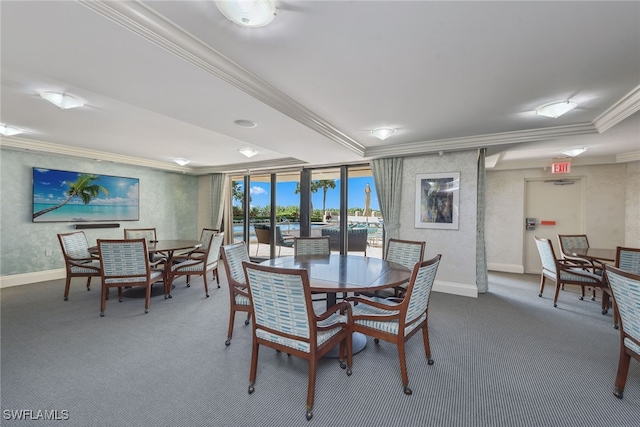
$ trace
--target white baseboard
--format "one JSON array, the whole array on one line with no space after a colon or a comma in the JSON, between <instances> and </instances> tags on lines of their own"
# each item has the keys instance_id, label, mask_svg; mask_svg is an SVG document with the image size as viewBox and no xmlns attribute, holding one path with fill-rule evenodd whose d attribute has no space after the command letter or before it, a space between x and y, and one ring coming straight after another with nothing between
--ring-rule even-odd
<instances>
[{"instance_id":1,"label":"white baseboard","mask_svg":"<svg viewBox=\"0 0 640 427\"><path fill-rule=\"evenodd\" d=\"M473 285L463 284L458 283L446 282L436 280L433 287L433 291L451 294L470 297L477 298L477 286Z\"/></svg>"},{"instance_id":2,"label":"white baseboard","mask_svg":"<svg viewBox=\"0 0 640 427\"><path fill-rule=\"evenodd\" d=\"M0 276L0 288L4 288L40 282L52 280L62 279L66 278L66 269L62 268L62 269L51 270L28 273L6 276Z\"/></svg>"},{"instance_id":3,"label":"white baseboard","mask_svg":"<svg viewBox=\"0 0 640 427\"><path fill-rule=\"evenodd\" d=\"M509 264L491 263L487 263L487 267L489 271L494 271L511 273L515 273L524 274L524 265Z\"/></svg>"}]
</instances>

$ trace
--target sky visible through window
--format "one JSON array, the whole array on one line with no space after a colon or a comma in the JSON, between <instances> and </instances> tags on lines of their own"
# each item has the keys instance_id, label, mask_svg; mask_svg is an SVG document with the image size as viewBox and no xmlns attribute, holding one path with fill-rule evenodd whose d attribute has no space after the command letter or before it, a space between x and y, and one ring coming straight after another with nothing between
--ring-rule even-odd
<instances>
[{"instance_id":1,"label":"sky visible through window","mask_svg":"<svg viewBox=\"0 0 640 427\"><path fill-rule=\"evenodd\" d=\"M370 208L375 211L380 211L373 177L368 177L355 177L349 179L348 204L347 208L359 208L364 210L365 204L365 188L368 183L371 190L371 199ZM277 185L277 205L282 206L299 206L300 194L295 194L296 182L279 182ZM270 204L270 183L252 182L250 191L251 195L251 206L254 207L266 206ZM340 179L336 179L336 188L327 190L326 207L327 210L338 210L340 205ZM312 195L312 202L314 209L322 209L323 190L321 189ZM241 206L238 201L234 199L234 205ZM239 185L243 186L241 180Z\"/></svg>"}]
</instances>

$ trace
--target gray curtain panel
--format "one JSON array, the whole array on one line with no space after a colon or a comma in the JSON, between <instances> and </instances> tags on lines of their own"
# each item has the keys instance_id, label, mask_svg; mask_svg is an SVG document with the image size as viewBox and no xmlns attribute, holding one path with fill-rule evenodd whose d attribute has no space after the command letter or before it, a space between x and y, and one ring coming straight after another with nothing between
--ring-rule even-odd
<instances>
[{"instance_id":1,"label":"gray curtain panel","mask_svg":"<svg viewBox=\"0 0 640 427\"><path fill-rule=\"evenodd\" d=\"M372 172L374 179L378 199L384 222L385 238L385 246L389 238L399 238L400 221L402 185L403 157L375 159L371 162Z\"/></svg>"},{"instance_id":2,"label":"gray curtain panel","mask_svg":"<svg viewBox=\"0 0 640 427\"><path fill-rule=\"evenodd\" d=\"M487 265L485 243L485 211L486 199L485 195L486 183L486 172L485 165L486 149L484 148L479 150L478 156L477 197L477 211L476 262L476 280L478 293L484 293L488 292L488 282Z\"/></svg>"},{"instance_id":3,"label":"gray curtain panel","mask_svg":"<svg viewBox=\"0 0 640 427\"><path fill-rule=\"evenodd\" d=\"M226 187L227 178L225 174L211 174L210 181L210 190L211 222L212 228L220 230L222 222L226 197Z\"/></svg>"}]
</instances>

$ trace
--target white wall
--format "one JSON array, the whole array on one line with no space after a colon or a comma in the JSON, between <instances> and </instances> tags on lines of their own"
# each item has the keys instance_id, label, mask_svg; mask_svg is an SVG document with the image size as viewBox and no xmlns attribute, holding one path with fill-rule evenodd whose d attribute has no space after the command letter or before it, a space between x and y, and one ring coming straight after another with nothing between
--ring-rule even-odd
<instances>
[{"instance_id":1,"label":"white wall","mask_svg":"<svg viewBox=\"0 0 640 427\"><path fill-rule=\"evenodd\" d=\"M631 247L640 248L640 161L627 163L626 187L625 224L625 239L624 246Z\"/></svg>"},{"instance_id":2,"label":"white wall","mask_svg":"<svg viewBox=\"0 0 640 427\"><path fill-rule=\"evenodd\" d=\"M626 163L591 166L572 166L571 174L563 178L572 178L584 177L586 188L586 232L591 246L610 248L631 243L632 239L627 237L630 233L626 224L635 220L636 234L638 229L638 199L640 172L635 165L635 175L629 176ZM528 169L497 171L487 171L486 250L489 270L516 272L523 272L525 178L557 178L557 175L551 175L550 170L537 169ZM632 177L636 182L629 182Z\"/></svg>"},{"instance_id":3,"label":"white wall","mask_svg":"<svg viewBox=\"0 0 640 427\"><path fill-rule=\"evenodd\" d=\"M66 233L74 230L73 223L32 223L32 168L36 167L140 178L140 220L120 222L120 228L90 229L84 230L90 245L96 245L96 238L123 238L123 228L156 227L160 239L199 239L199 230L197 226L197 177L108 162L97 162L93 160L25 151L17 151L2 148L0 160L1 192L0 219L0 287L24 284L65 277L63 257L57 237L57 233Z\"/></svg>"},{"instance_id":4,"label":"white wall","mask_svg":"<svg viewBox=\"0 0 640 427\"><path fill-rule=\"evenodd\" d=\"M443 255L433 290L470 296L477 296L476 273L476 232L477 210L477 150L440 155L433 155L406 157L403 164L403 189L401 201L402 205L400 239L421 240L426 241L425 259L431 258L439 253ZM416 176L421 173L460 172L459 230L451 230L415 228L416 184Z\"/></svg>"}]
</instances>

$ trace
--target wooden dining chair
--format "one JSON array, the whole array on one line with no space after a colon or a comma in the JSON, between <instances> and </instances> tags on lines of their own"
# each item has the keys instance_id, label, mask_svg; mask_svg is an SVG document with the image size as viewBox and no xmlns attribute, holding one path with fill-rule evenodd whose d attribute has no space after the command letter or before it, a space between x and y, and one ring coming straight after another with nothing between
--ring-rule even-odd
<instances>
[{"instance_id":1,"label":"wooden dining chair","mask_svg":"<svg viewBox=\"0 0 640 427\"><path fill-rule=\"evenodd\" d=\"M361 297L351 297L346 300L354 303L353 310L353 330L372 337L377 345L382 340L395 344L398 350L401 375L404 393L408 395L412 394L412 390L408 386L408 376L405 353L405 344L417 331L422 331L425 353L428 365L432 365L434 361L431 355L428 326L428 308L431 292L441 257L440 253L432 259L415 264L411 277L403 298L373 299Z\"/></svg>"},{"instance_id":2,"label":"wooden dining chair","mask_svg":"<svg viewBox=\"0 0 640 427\"><path fill-rule=\"evenodd\" d=\"M640 248L624 247L618 246L616 249L616 254L614 266L622 270L636 274L640 274ZM613 314L614 328L619 329L619 320L618 311L614 309Z\"/></svg>"},{"instance_id":3,"label":"wooden dining chair","mask_svg":"<svg viewBox=\"0 0 640 427\"><path fill-rule=\"evenodd\" d=\"M556 282L555 291L553 301L553 306L557 308L557 302L560 290L563 285L576 285L582 287L607 288L607 284L602 281L602 276L583 269L581 266L577 266L573 263L564 259L557 259L550 239L541 238L534 236L536 246L538 250L542 265L541 279L539 293L539 297L542 297L546 279ZM603 314L606 314L606 308L608 308L608 302L604 295L606 295L606 290L603 294L602 306ZM583 291L579 299L582 300Z\"/></svg>"},{"instance_id":4,"label":"wooden dining chair","mask_svg":"<svg viewBox=\"0 0 640 427\"><path fill-rule=\"evenodd\" d=\"M89 247L85 233L81 231L57 234L60 243L65 263L66 275L64 294L64 301L68 301L71 279L75 277L83 277L87 278L86 287L89 292L92 277L100 277L100 262L98 256L94 255L89 252Z\"/></svg>"},{"instance_id":5,"label":"wooden dining chair","mask_svg":"<svg viewBox=\"0 0 640 427\"><path fill-rule=\"evenodd\" d=\"M136 239L143 238L149 243L157 242L158 241L156 228L140 228L134 229L128 228L123 230L125 239ZM160 252L161 253L154 253L150 254L150 261L153 262L162 258L169 258L169 254Z\"/></svg>"},{"instance_id":6,"label":"wooden dining chair","mask_svg":"<svg viewBox=\"0 0 640 427\"><path fill-rule=\"evenodd\" d=\"M294 238L294 256L330 256L331 252L330 247L330 236L303 236ZM315 301L326 301L326 293L313 292L312 295L323 295L325 296L320 298L318 297L313 300ZM343 299L348 297L346 291L343 295Z\"/></svg>"},{"instance_id":7,"label":"wooden dining chair","mask_svg":"<svg viewBox=\"0 0 640 427\"><path fill-rule=\"evenodd\" d=\"M100 316L103 317L105 313L107 296L110 288L114 287L118 289L119 302L122 302L122 289L127 287L141 286L145 287L145 313L149 312L151 286L155 283L166 279L165 270L158 267L166 260L161 259L153 263L149 261L146 238L138 239L110 240L97 239L98 251L100 259L102 284L101 295Z\"/></svg>"},{"instance_id":8,"label":"wooden dining chair","mask_svg":"<svg viewBox=\"0 0 640 427\"><path fill-rule=\"evenodd\" d=\"M243 265L254 315L252 323L253 327L252 353L248 393L254 393L257 370L259 346L266 346L309 361L306 413L306 420L312 419L317 367L319 359L338 344L340 368L347 369L347 375L351 375L352 353L351 306L343 301L331 307L320 315L314 312L307 269L286 269L254 264L244 261ZM345 350L347 361L345 365Z\"/></svg>"},{"instance_id":9,"label":"wooden dining chair","mask_svg":"<svg viewBox=\"0 0 640 427\"><path fill-rule=\"evenodd\" d=\"M609 265L605 265L605 276L611 288L615 309L619 316L620 346L618 368L615 382L614 395L622 400L628 373L631 357L640 362L640 275Z\"/></svg>"},{"instance_id":10,"label":"wooden dining chair","mask_svg":"<svg viewBox=\"0 0 640 427\"><path fill-rule=\"evenodd\" d=\"M251 318L252 308L246 283L246 278L244 272L242 262L250 262L246 243L243 241L223 246L221 249L221 256L225 270L229 288L230 304L230 314L227 338L225 342L226 347L230 345L233 332L236 312L247 312L247 317L244 323L248 325Z\"/></svg>"},{"instance_id":11,"label":"wooden dining chair","mask_svg":"<svg viewBox=\"0 0 640 427\"><path fill-rule=\"evenodd\" d=\"M572 252L577 249L587 249L590 247L587 236L584 233L579 235L559 235L557 236L561 254L561 257L566 260L567 264L571 264L575 266L599 275L603 275L604 267L602 263L573 255ZM585 292L584 285L581 288L581 299L584 298ZM591 296L591 300L595 300L595 289L594 289Z\"/></svg>"},{"instance_id":12,"label":"wooden dining chair","mask_svg":"<svg viewBox=\"0 0 640 427\"><path fill-rule=\"evenodd\" d=\"M331 252L330 249L330 238L327 236L307 236L303 237L294 237L294 256L307 255L322 255L329 256Z\"/></svg>"},{"instance_id":13,"label":"wooden dining chair","mask_svg":"<svg viewBox=\"0 0 640 427\"><path fill-rule=\"evenodd\" d=\"M390 238L387 243L385 255L384 259L388 261L394 262L402 265L412 271L416 263L423 261L426 243L423 241L401 240L401 239ZM394 296L400 296L405 292L408 285L406 283L391 290L386 290L380 291L379 296L383 297Z\"/></svg>"},{"instance_id":14,"label":"wooden dining chair","mask_svg":"<svg viewBox=\"0 0 640 427\"><path fill-rule=\"evenodd\" d=\"M218 263L220 255L220 249L222 245L224 237L224 233L219 233L209 239L209 243L202 253L196 253L185 255L180 255L172 257L172 265L167 267L167 282L165 288L165 298L172 298L172 288L174 279L179 276L186 276L187 287L190 287L190 280L191 276L202 276L204 284L205 294L208 299L209 296L207 274L211 272L217 283L218 288L220 288L218 269Z\"/></svg>"}]
</instances>

